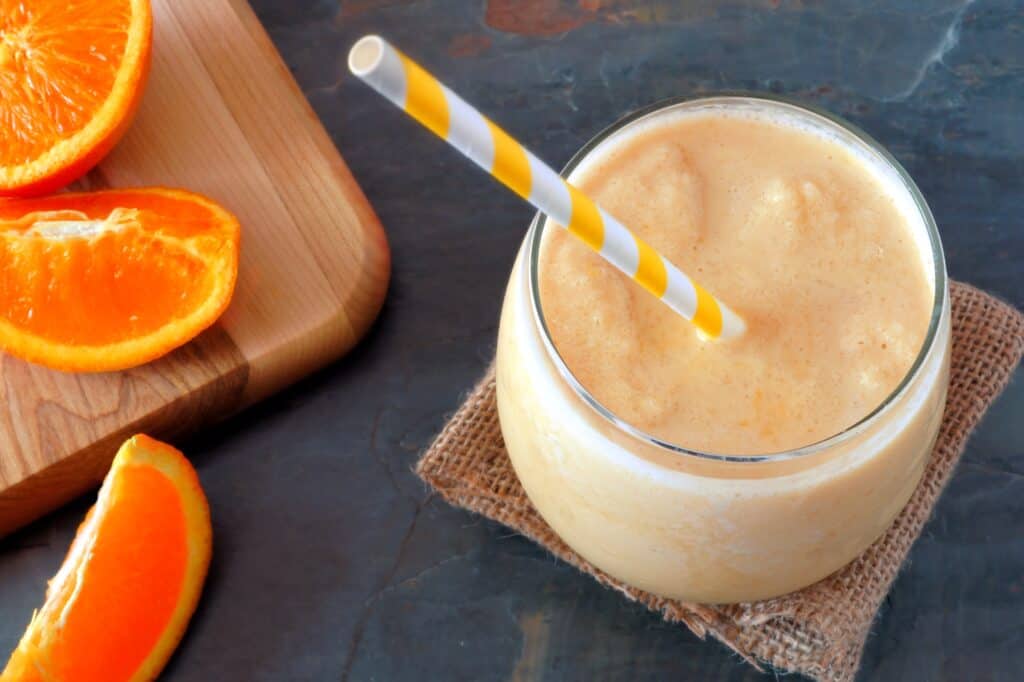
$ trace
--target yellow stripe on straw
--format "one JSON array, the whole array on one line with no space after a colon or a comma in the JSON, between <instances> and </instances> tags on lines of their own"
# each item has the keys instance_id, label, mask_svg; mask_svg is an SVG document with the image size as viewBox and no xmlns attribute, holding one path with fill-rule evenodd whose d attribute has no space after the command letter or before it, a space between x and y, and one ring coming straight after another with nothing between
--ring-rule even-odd
<instances>
[{"instance_id":1,"label":"yellow stripe on straw","mask_svg":"<svg viewBox=\"0 0 1024 682\"><path fill-rule=\"evenodd\" d=\"M571 216L566 228L596 251L601 251L604 243L604 222L595 203L572 185L564 183L568 190L571 202Z\"/></svg>"},{"instance_id":2,"label":"yellow stripe on straw","mask_svg":"<svg viewBox=\"0 0 1024 682\"><path fill-rule=\"evenodd\" d=\"M581 191L565 181L501 129L384 40L376 36L367 36L356 43L349 54L349 66L352 72L448 142L507 186L576 236L711 338L736 337L744 332L746 326L738 316L600 207Z\"/></svg>"},{"instance_id":3,"label":"yellow stripe on straw","mask_svg":"<svg viewBox=\"0 0 1024 682\"><path fill-rule=\"evenodd\" d=\"M662 257L647 243L634 235L639 255L639 262L635 277L636 281L658 298L663 298L668 286L668 274ZM696 325L696 317L694 321Z\"/></svg>"},{"instance_id":4,"label":"yellow stripe on straw","mask_svg":"<svg viewBox=\"0 0 1024 682\"><path fill-rule=\"evenodd\" d=\"M493 142L494 158L491 173L500 181L524 199L529 199L531 192L531 171L526 150L503 130L489 120L485 119L488 128Z\"/></svg>"},{"instance_id":5,"label":"yellow stripe on straw","mask_svg":"<svg viewBox=\"0 0 1024 682\"><path fill-rule=\"evenodd\" d=\"M449 110L442 86L437 80L416 63L399 53L406 80L407 93L405 107L407 112L430 130L443 139L447 138L450 126Z\"/></svg>"},{"instance_id":6,"label":"yellow stripe on straw","mask_svg":"<svg viewBox=\"0 0 1024 682\"><path fill-rule=\"evenodd\" d=\"M693 283L697 299L696 310L692 322L700 329L713 338L718 338L722 334L723 316L721 308L717 300L701 286L697 283Z\"/></svg>"}]
</instances>

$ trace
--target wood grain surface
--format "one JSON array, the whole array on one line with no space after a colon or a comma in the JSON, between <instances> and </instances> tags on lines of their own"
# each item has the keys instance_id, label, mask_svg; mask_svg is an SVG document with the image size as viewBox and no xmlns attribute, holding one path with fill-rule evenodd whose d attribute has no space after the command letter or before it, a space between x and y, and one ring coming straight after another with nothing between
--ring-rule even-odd
<instances>
[{"instance_id":1,"label":"wood grain surface","mask_svg":"<svg viewBox=\"0 0 1024 682\"><path fill-rule=\"evenodd\" d=\"M390 267L388 245L377 218L245 0L154 0L154 51L150 83L134 125L114 152L79 185L86 188L164 185L188 188L216 199L239 217L243 230L239 279L232 304L218 324L193 342L158 361L125 373L67 375L0 357L0 398L7 405L0 426L0 536L78 495L101 480L121 440L138 431L167 439L252 403L335 359L355 344L376 317L387 289Z\"/></svg>"}]
</instances>

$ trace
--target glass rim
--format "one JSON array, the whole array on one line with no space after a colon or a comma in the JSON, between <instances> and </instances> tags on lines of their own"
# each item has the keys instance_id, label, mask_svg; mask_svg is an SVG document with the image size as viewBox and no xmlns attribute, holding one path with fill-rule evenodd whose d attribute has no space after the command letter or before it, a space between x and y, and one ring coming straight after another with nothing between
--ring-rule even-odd
<instances>
[{"instance_id":1,"label":"glass rim","mask_svg":"<svg viewBox=\"0 0 1024 682\"><path fill-rule=\"evenodd\" d=\"M935 344L948 296L948 282L944 254L938 229L929 206L911 176L883 145L857 126L830 112L783 96L739 91L727 91L718 94L694 98L681 96L659 100L627 114L598 132L575 153L561 170L561 175L566 178L599 146L618 132L666 109L688 106L723 104L760 104L792 110L798 115L851 134L894 171L917 209L928 236L934 273L933 302L927 332L914 361L900 382L886 398L860 420L835 434L801 447L760 454L736 454L709 452L690 448L656 437L623 419L607 408L583 386L567 365L554 343L545 319L539 293L539 272L540 250L547 216L540 212L535 214L526 237L528 245L528 286L533 318L548 356L565 382L573 389L574 393L602 419L618 430L657 449L677 455L721 462L744 463L778 462L813 455L838 445L856 436L887 413L903 397L920 374Z\"/></svg>"}]
</instances>

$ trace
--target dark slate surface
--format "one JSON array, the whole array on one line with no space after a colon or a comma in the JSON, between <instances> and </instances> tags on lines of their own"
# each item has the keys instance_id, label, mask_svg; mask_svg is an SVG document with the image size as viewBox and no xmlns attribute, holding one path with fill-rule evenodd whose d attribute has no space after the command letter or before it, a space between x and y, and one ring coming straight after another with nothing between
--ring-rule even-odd
<instances>
[{"instance_id":1,"label":"dark slate surface","mask_svg":"<svg viewBox=\"0 0 1024 682\"><path fill-rule=\"evenodd\" d=\"M532 212L347 74L346 49L363 33L381 31L554 164L561 164L591 135L626 111L666 96L740 88L787 93L852 119L887 145L916 178L940 222L951 274L1024 307L1024 13L1014 0L863 2L638 2L634 0L318 1L256 0L256 11L383 219L394 250L394 284L381 318L368 340L348 358L257 408L180 445L193 457L212 503L217 541L212 573L194 624L167 673L167 680L766 680L717 643L703 642L597 585L506 530L430 499L409 468L493 353L500 298L507 272ZM1021 680L1024 664L1024 383L1019 375L982 426L876 623L861 673L862 680ZM85 499L0 544L0 649L12 649L88 505Z\"/></svg>"}]
</instances>

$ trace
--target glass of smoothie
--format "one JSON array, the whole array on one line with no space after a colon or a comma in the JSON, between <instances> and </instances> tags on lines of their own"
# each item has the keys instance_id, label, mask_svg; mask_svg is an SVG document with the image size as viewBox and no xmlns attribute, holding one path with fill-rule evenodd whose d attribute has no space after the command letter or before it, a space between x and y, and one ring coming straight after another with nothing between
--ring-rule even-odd
<instances>
[{"instance_id":1,"label":"glass of smoothie","mask_svg":"<svg viewBox=\"0 0 1024 682\"><path fill-rule=\"evenodd\" d=\"M747 333L724 342L702 338L695 328L541 214L534 219L514 266L503 305L497 355L497 397L502 430L515 471L542 518L581 556L616 579L662 596L714 604L770 598L815 583L852 560L885 532L917 486L939 429L948 380L950 308L943 252L931 212L910 177L876 141L839 118L786 101L766 97L726 96L655 104L609 127L583 148L566 167L569 180L745 318Z\"/></svg>"}]
</instances>

